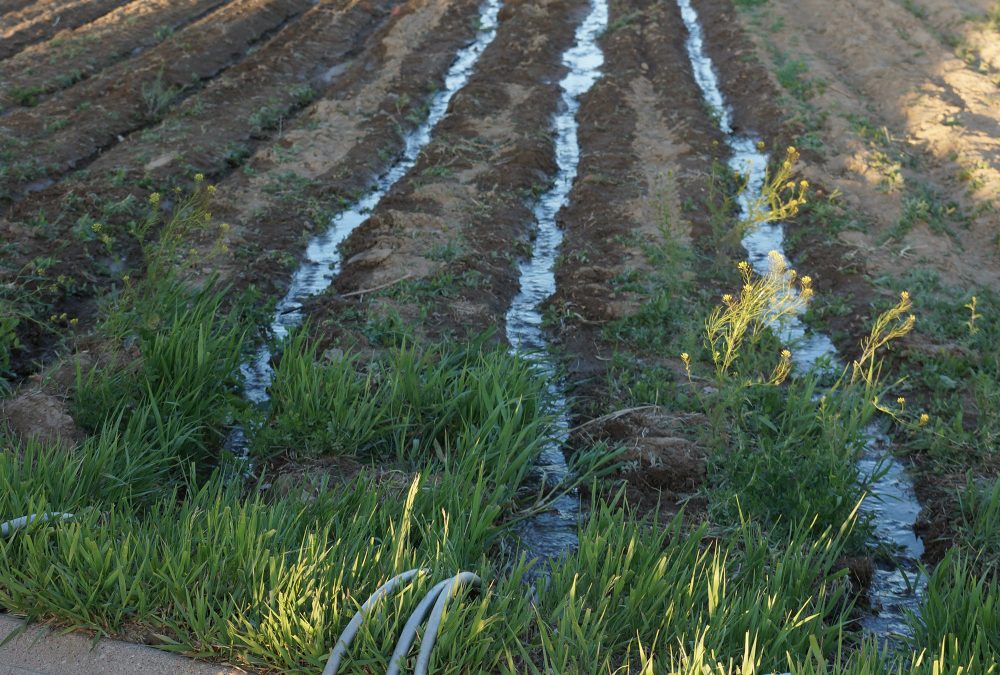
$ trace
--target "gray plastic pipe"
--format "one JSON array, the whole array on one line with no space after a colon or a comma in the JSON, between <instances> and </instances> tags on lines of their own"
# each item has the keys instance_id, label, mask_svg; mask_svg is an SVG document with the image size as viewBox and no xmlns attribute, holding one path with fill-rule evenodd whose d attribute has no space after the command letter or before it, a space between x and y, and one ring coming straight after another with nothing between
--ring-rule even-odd
<instances>
[{"instance_id":1,"label":"gray plastic pipe","mask_svg":"<svg viewBox=\"0 0 1000 675\"><path fill-rule=\"evenodd\" d=\"M390 665L385 675L400 675L402 666L405 662L407 654L415 639L418 628L424 621L442 590L450 583L452 579L446 579L433 587L420 602L405 625L390 659Z\"/></svg>"},{"instance_id":2,"label":"gray plastic pipe","mask_svg":"<svg viewBox=\"0 0 1000 675\"><path fill-rule=\"evenodd\" d=\"M449 599L461 586L469 584L479 585L482 581L476 574L469 572L461 572L453 578L447 581L447 585L441 590L427 625L414 673L418 675L427 675L431 655L436 638L436 634L441 622L444 610Z\"/></svg>"},{"instance_id":3,"label":"gray plastic pipe","mask_svg":"<svg viewBox=\"0 0 1000 675\"><path fill-rule=\"evenodd\" d=\"M430 610L430 615L415 670L415 675L427 675L432 650L448 599L463 585L470 584L480 585L481 579L471 572L461 572L454 577L440 582L431 588L417 606L405 625L394 649L386 675L400 675L407 653L415 640L418 628ZM343 658L350 644L373 607L383 598L397 591L401 585L418 575L428 573L427 569L414 569L403 573L391 579L373 593L354 616L342 633L328 659L322 675L336 675Z\"/></svg>"},{"instance_id":4,"label":"gray plastic pipe","mask_svg":"<svg viewBox=\"0 0 1000 675\"><path fill-rule=\"evenodd\" d=\"M400 574L392 578L374 592L356 613L342 633L331 653L327 663L323 671L323 675L336 675L342 660L351 642L354 638L371 609L383 598L395 592L402 584L419 575L429 573L428 569L413 569Z\"/></svg>"},{"instance_id":5,"label":"gray plastic pipe","mask_svg":"<svg viewBox=\"0 0 1000 675\"><path fill-rule=\"evenodd\" d=\"M30 524L37 521L45 522L51 520L65 520L73 517L73 513L49 512L38 514L31 514L0 523L0 537L5 538L9 536L14 532L25 527Z\"/></svg>"}]
</instances>

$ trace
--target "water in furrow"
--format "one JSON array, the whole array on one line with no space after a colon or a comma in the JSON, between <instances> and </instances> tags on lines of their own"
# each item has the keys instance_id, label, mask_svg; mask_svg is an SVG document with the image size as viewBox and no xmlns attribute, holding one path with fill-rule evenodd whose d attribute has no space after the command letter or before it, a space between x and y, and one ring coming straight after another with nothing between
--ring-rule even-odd
<instances>
[{"instance_id":1,"label":"water in furrow","mask_svg":"<svg viewBox=\"0 0 1000 675\"><path fill-rule=\"evenodd\" d=\"M326 291L340 271L341 261L340 245L364 222L397 182L411 170L423 148L430 142L434 129L444 116L454 95L466 85L479 58L496 36L501 0L486 0L480 8L478 32L473 41L459 51L445 78L444 87L433 96L426 120L407 136L403 153L393 166L377 180L374 188L354 205L335 216L327 229L309 242L303 260L293 275L287 292L275 307L269 328L270 336L274 341L286 338L291 330L301 324L303 303L309 298ZM274 377L271 346L266 343L258 349L253 358L241 365L245 397L254 404L263 405L269 400L268 389ZM236 429L226 445L238 457L246 455L248 442L245 430Z\"/></svg>"},{"instance_id":2,"label":"water in furrow","mask_svg":"<svg viewBox=\"0 0 1000 675\"><path fill-rule=\"evenodd\" d=\"M554 362L548 350L549 344L544 330L541 305L555 292L555 264L563 235L556 222L557 213L568 203L568 197L577 176L580 156L577 115L581 98L601 76L604 57L597 40L607 27L608 5L606 0L593 0L588 14L576 31L574 45L563 54L562 61L568 71L560 83L561 105L553 120L557 173L553 184L540 198L533 209L537 229L531 253L519 266L520 290L506 314L506 332L513 351L531 360L547 382L550 402L556 421L552 440L543 450L538 464L548 486L555 489L570 476L562 448L569 435L569 406ZM531 556L540 561L550 561L576 547L579 510L577 496L565 494L555 500L551 509L524 522L518 532L522 545Z\"/></svg>"},{"instance_id":3,"label":"water in furrow","mask_svg":"<svg viewBox=\"0 0 1000 675\"><path fill-rule=\"evenodd\" d=\"M866 616L862 622L865 629L882 638L890 639L908 632L906 621L907 612L917 612L924 585L918 578L917 567L924 550L923 542L914 532L914 524L920 509L911 479L905 468L892 454L889 441L885 434L873 427L867 431L865 450L859 461L861 475L870 476L881 468L870 494L861 507L862 513L871 516L877 540L900 553L894 563L879 564L870 591L871 604L877 611ZM750 134L737 133L733 126L733 113L722 92L715 68L704 47L704 33L691 0L676 0L688 32L687 49L695 78L709 107L714 113L732 154L728 162L731 170L747 178L746 186L739 198L739 206L744 215L750 212L750 205L760 198L767 175L768 155L758 147L759 139ZM798 317L794 316L777 327L780 338L793 348L796 371L801 372L815 369L831 370L837 362L837 350L828 336L808 329ZM774 250L784 255L784 225L776 221L753 228L745 235L742 243L755 270L764 274L768 268L768 253Z\"/></svg>"}]
</instances>

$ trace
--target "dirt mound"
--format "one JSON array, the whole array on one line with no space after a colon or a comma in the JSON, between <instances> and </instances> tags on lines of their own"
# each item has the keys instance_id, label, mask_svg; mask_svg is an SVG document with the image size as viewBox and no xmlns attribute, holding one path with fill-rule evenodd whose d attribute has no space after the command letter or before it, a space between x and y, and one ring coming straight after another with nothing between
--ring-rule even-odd
<instances>
[{"instance_id":1,"label":"dirt mound","mask_svg":"<svg viewBox=\"0 0 1000 675\"><path fill-rule=\"evenodd\" d=\"M56 444L70 448L82 441L83 435L70 414L68 403L65 399L48 394L36 389L29 389L13 399L0 404L0 425L6 424L15 436L25 441L32 439L47 445Z\"/></svg>"},{"instance_id":2,"label":"dirt mound","mask_svg":"<svg viewBox=\"0 0 1000 675\"><path fill-rule=\"evenodd\" d=\"M615 446L624 446L625 450L621 457L622 466L617 476L625 485L627 503L643 512L657 512L663 516L673 515L683 507L689 515L703 512L706 506L705 499L697 494L706 481L706 452L695 441L685 436L685 431L699 426L699 416L678 414L657 406L656 405L612 415L587 424L578 430L577 440L583 442L605 441Z\"/></svg>"}]
</instances>

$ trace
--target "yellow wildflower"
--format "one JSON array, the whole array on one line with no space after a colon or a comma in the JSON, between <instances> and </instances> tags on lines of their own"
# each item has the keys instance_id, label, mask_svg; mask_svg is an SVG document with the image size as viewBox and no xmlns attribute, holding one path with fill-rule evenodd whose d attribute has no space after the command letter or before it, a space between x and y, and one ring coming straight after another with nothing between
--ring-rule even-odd
<instances>
[{"instance_id":1,"label":"yellow wildflower","mask_svg":"<svg viewBox=\"0 0 1000 675\"><path fill-rule=\"evenodd\" d=\"M919 425L922 426L926 425L929 421L929 415L926 413L922 413L919 418Z\"/></svg>"}]
</instances>

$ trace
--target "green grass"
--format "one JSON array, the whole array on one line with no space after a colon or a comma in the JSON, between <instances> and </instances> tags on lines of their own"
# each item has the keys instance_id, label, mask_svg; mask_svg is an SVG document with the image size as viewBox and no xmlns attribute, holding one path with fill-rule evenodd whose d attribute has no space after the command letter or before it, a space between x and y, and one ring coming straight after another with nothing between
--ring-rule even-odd
<instances>
[{"instance_id":1,"label":"green grass","mask_svg":"<svg viewBox=\"0 0 1000 675\"><path fill-rule=\"evenodd\" d=\"M1000 321L994 308L1000 306L1000 297L985 288L980 291L946 286L934 272L916 269L903 278L886 283L896 288L904 286L911 288L920 312L920 331L936 346L931 349L911 349L899 354L895 359L911 373L909 384L930 416L929 433L918 434L909 440L910 451L923 454L937 471L973 470L980 471L995 465L1000 434ZM968 307L974 294L977 298L977 318L970 329L971 312Z\"/></svg>"},{"instance_id":2,"label":"green grass","mask_svg":"<svg viewBox=\"0 0 1000 675\"><path fill-rule=\"evenodd\" d=\"M993 480L992 485L987 481L970 480L959 496L960 519L957 530L959 546L965 556L984 574L1000 580L1000 480Z\"/></svg>"},{"instance_id":3,"label":"green grass","mask_svg":"<svg viewBox=\"0 0 1000 675\"><path fill-rule=\"evenodd\" d=\"M619 288L641 299L637 313L606 325L604 338L618 345L609 381L608 405L656 403L697 413L698 427L686 431L708 455L707 523L681 515L667 522L629 509L614 475L617 452L602 445L574 448L572 485L587 482L593 494L578 528L579 546L554 563L547 579L531 588L530 562L517 553L517 524L552 506L529 478L539 451L555 437L548 388L529 363L482 337L462 345L418 342L398 317L360 314L370 351L330 350L318 327L305 327L280 345L269 406L252 411L241 401L236 374L246 353L247 310L222 287L186 281L191 241L204 236L210 190L201 183L164 216L155 197L147 215L116 235L134 237L143 253L142 279L128 282L102 304L101 352L95 368L79 370L73 401L75 418L88 435L72 452L0 435L0 520L47 511L73 512L72 520L35 523L0 542L0 608L37 620L105 635L151 635L162 649L282 672L318 672L346 622L374 589L402 570L423 566L432 573L384 603L362 630L348 655L348 672L383 672L400 629L430 584L464 569L477 572L486 584L458 594L445 615L431 669L439 673L883 673L987 672L1000 656L1000 597L996 583L1000 496L996 481L971 481L963 492L956 549L932 572L913 638L897 655L858 635L845 555L866 552L867 523L858 521L857 507L869 479L855 468L864 429L876 414L875 395L888 399L877 354L835 384L815 376L769 377L784 346L755 313L731 363L718 365L719 331L737 321L723 307L739 306L761 280L735 268L730 257L745 224L732 224L732 177L717 177L709 196L709 244L691 249L672 236L667 209L660 238L626 241L648 257L614 279ZM933 419L911 442L934 461L989 466L996 446L997 375L995 297L982 293L976 320L927 275L906 281L916 297L933 288L937 300L920 328L955 344L953 356L934 355L919 376L940 387L932 404ZM242 481L223 460L226 431L237 421L252 433L253 477ZM967 381L976 393L978 415L972 424L957 390ZM443 294L449 284L479 282L451 276L429 290Z\"/></svg>"},{"instance_id":4,"label":"green grass","mask_svg":"<svg viewBox=\"0 0 1000 675\"><path fill-rule=\"evenodd\" d=\"M958 672L959 666L965 666L965 672L987 672L991 667L996 670L1000 656L1000 587L995 579L979 576L974 561L952 550L930 575L926 600L922 605L920 618L911 620L914 630L914 647L933 650L944 644L947 651L946 666L941 672Z\"/></svg>"},{"instance_id":5,"label":"green grass","mask_svg":"<svg viewBox=\"0 0 1000 675\"><path fill-rule=\"evenodd\" d=\"M802 528L793 547L780 554L751 525L703 547L704 528L689 535L680 519L661 527L639 521L612 505L599 506L580 533L581 549L557 566L532 610L523 582L524 563L505 570L483 556L498 532L489 518L494 497L473 474L445 469L405 494L362 479L324 491L317 500L242 498L216 481L180 500L170 495L136 510L127 498L102 508L83 509L76 519L57 524L35 525L0 544L0 603L10 610L108 634L139 628L153 631L166 649L292 672L315 672L359 602L391 575L417 565L430 567L436 580L460 568L477 570L489 584L478 596L457 598L447 614L435 656L436 672L615 672L633 659L641 646L662 653L665 661L680 662L680 650L696 639L710 643L718 657L742 659L748 630L758 650L752 658L760 668L780 668L787 651L796 652L815 642L826 655L835 653L849 605L844 599L843 572L832 571L842 546L836 533L809 535ZM384 670L394 637L421 595L409 591L390 601L352 647L350 669ZM4 497L0 514L25 507ZM53 496L47 504L55 509L69 503Z\"/></svg>"},{"instance_id":6,"label":"green grass","mask_svg":"<svg viewBox=\"0 0 1000 675\"><path fill-rule=\"evenodd\" d=\"M39 101L41 96L48 92L42 87L14 87L7 91L8 95L12 98L17 105L28 107L34 107Z\"/></svg>"},{"instance_id":7,"label":"green grass","mask_svg":"<svg viewBox=\"0 0 1000 675\"><path fill-rule=\"evenodd\" d=\"M197 291L189 290L174 279L163 283L154 292L141 288L132 292L142 295L138 305L128 304L136 299L125 300L125 308L115 312L105 328L111 335L113 349L107 357L112 361L109 366L78 372L74 403L74 417L83 428L95 433L106 427L110 418L120 417L129 425L143 418L143 427L156 434L161 444L176 444L177 457L184 462L195 462L199 475L206 475L218 461L217 451L239 400L234 379L241 356L245 331L236 313L222 311L227 289L210 286Z\"/></svg>"}]
</instances>

